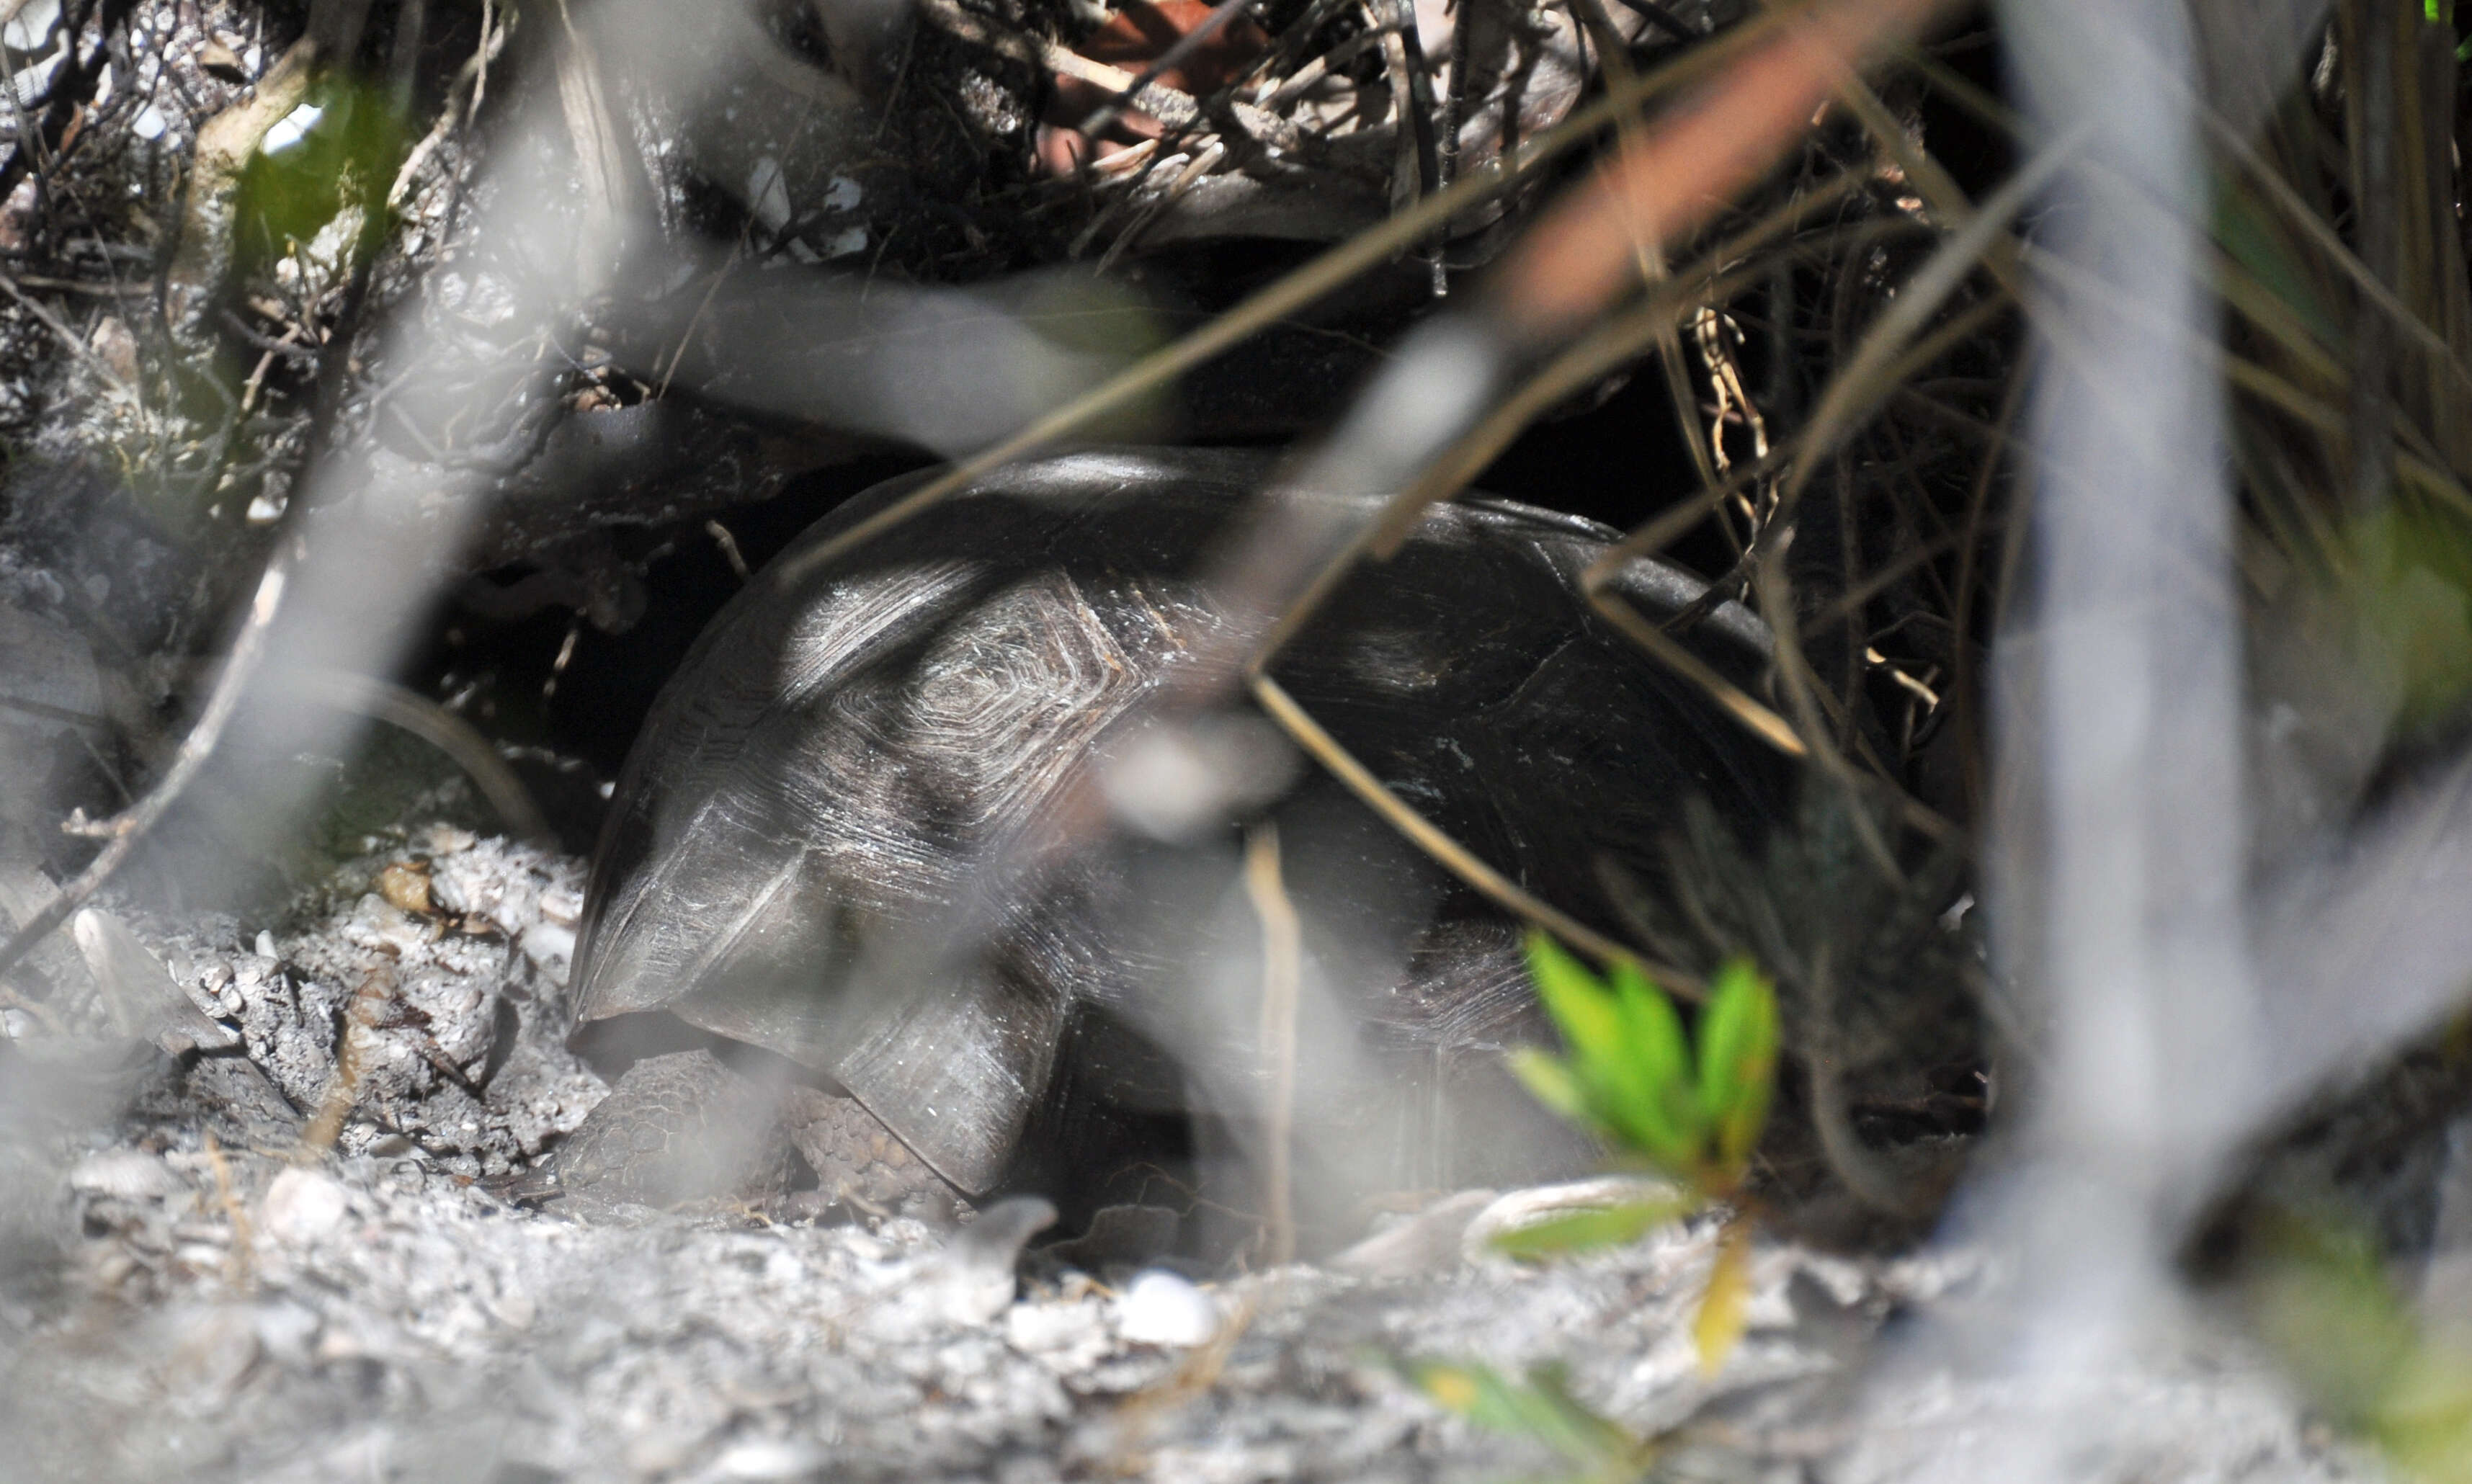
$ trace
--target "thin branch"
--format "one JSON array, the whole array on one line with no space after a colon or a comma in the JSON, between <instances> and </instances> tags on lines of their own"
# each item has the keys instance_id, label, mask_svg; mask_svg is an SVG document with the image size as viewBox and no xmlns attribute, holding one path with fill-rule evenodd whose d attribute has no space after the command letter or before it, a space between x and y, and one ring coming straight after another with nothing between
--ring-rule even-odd
<instances>
[{"instance_id":1,"label":"thin branch","mask_svg":"<svg viewBox=\"0 0 2472 1484\"><path fill-rule=\"evenodd\" d=\"M89 345L49 309L24 293L6 274L0 274L0 290L25 309L112 389L134 397L137 391L95 353Z\"/></svg>"},{"instance_id":2,"label":"thin branch","mask_svg":"<svg viewBox=\"0 0 2472 1484\"><path fill-rule=\"evenodd\" d=\"M281 543L261 577L247 619L202 716L183 740L168 771L141 800L109 822L109 839L92 861L0 948L0 977L23 961L36 945L88 901L126 862L137 844L185 792L211 757L264 657L269 630L300 549L297 540Z\"/></svg>"}]
</instances>

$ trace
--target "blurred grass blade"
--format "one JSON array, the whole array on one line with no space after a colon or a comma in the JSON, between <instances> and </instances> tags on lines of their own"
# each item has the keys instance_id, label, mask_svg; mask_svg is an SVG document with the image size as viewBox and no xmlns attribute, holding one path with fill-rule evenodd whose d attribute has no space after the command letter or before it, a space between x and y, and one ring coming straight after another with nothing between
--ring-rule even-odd
<instances>
[{"instance_id":1,"label":"blurred grass blade","mask_svg":"<svg viewBox=\"0 0 2472 1484\"><path fill-rule=\"evenodd\" d=\"M1576 342L1523 383L1382 510L1364 551L1384 559L1394 553L1429 505L1457 495L1541 415L1621 365L1684 314L1700 305L1716 306L1771 272L1762 250L1838 206L1862 183L1851 172L1838 174L1817 188L1798 194L1749 227L1710 249L1615 318ZM1848 248L1911 227L1903 222L1860 222L1832 229L1818 241L1793 244L1794 250L1819 251L1840 241Z\"/></svg>"},{"instance_id":2,"label":"blurred grass blade","mask_svg":"<svg viewBox=\"0 0 2472 1484\"><path fill-rule=\"evenodd\" d=\"M1548 1108L1575 1123L1593 1129L1600 1127L1590 1104L1571 1068L1561 1059L1532 1047L1513 1048L1507 1056L1509 1069L1528 1091Z\"/></svg>"},{"instance_id":3,"label":"blurred grass blade","mask_svg":"<svg viewBox=\"0 0 2472 1484\"><path fill-rule=\"evenodd\" d=\"M1469 851L1395 793L1346 749L1272 678L1257 669L1248 674L1248 690L1265 714L1293 741L1370 810L1444 868L1508 912L1578 946L1604 962L1642 961L1639 954L1537 898ZM1699 991L1699 979L1669 965L1651 964L1661 978L1688 995Z\"/></svg>"},{"instance_id":4,"label":"blurred grass blade","mask_svg":"<svg viewBox=\"0 0 2472 1484\"><path fill-rule=\"evenodd\" d=\"M1483 1364L1429 1361L1412 1363L1407 1369L1411 1379L1434 1402L1475 1424L1509 1435L1529 1438L1549 1448L1594 1478L1612 1479L1631 1476L1645 1460L1646 1448L1627 1431L1592 1411L1571 1395L1559 1370L1545 1365L1534 1369L1526 1384L1510 1381Z\"/></svg>"},{"instance_id":5,"label":"blurred grass blade","mask_svg":"<svg viewBox=\"0 0 2472 1484\"><path fill-rule=\"evenodd\" d=\"M1939 7L1932 0L1825 0L1790 12L1778 31L1728 62L1723 77L1620 152L1615 161L1556 205L1502 266L1495 283L1497 311L1515 337L1547 343L1586 323L1635 279L1641 247L1674 246L1771 165L1791 142L1806 133L1815 112L1869 56L1923 26Z\"/></svg>"},{"instance_id":6,"label":"blurred grass blade","mask_svg":"<svg viewBox=\"0 0 2472 1484\"><path fill-rule=\"evenodd\" d=\"M2319 294L2307 269L2263 211L2249 190L2231 179L2218 179L2214 192L2213 237L2228 257L2243 268L2296 318L2320 346L2341 346L2344 338L2331 308Z\"/></svg>"},{"instance_id":7,"label":"blurred grass blade","mask_svg":"<svg viewBox=\"0 0 2472 1484\"><path fill-rule=\"evenodd\" d=\"M1736 1348L1746 1330L1750 1290L1748 1222L1738 1216L1728 1221L1719 1237L1715 1260L1693 1325L1693 1333L1702 1376L1713 1377Z\"/></svg>"},{"instance_id":8,"label":"blurred grass blade","mask_svg":"<svg viewBox=\"0 0 2472 1484\"><path fill-rule=\"evenodd\" d=\"M1737 958L1726 963L1718 974L1700 1028L1699 1093L1701 1117L1717 1133L1719 1162L1728 1170L1739 1169L1755 1143L1766 1116L1777 1051L1777 1010L1772 986L1747 961Z\"/></svg>"},{"instance_id":9,"label":"blurred grass blade","mask_svg":"<svg viewBox=\"0 0 2472 1484\"><path fill-rule=\"evenodd\" d=\"M1678 1194L1669 1199L1629 1203L1572 1213L1504 1231L1491 1238L1491 1247L1506 1256L1530 1260L1625 1245L1699 1209L1699 1201Z\"/></svg>"}]
</instances>

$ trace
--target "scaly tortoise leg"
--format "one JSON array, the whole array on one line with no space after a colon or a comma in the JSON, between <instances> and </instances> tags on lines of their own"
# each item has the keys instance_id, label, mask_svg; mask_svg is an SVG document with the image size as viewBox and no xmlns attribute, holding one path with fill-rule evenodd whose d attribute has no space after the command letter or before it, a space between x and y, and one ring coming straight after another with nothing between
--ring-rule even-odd
<instances>
[{"instance_id":1,"label":"scaly tortoise leg","mask_svg":"<svg viewBox=\"0 0 2472 1484\"><path fill-rule=\"evenodd\" d=\"M940 1226L953 1225L969 1207L961 1195L853 1097L830 1094L809 1086L788 1088L780 1112L780 1122L792 1142L820 1179L816 1196L824 1202L876 1214L899 1214Z\"/></svg>"}]
</instances>

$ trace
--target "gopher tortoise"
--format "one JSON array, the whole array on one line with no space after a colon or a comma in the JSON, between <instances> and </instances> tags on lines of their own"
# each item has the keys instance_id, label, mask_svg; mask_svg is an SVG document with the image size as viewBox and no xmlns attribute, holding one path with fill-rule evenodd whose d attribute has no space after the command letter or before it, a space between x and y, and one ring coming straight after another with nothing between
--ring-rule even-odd
<instances>
[{"instance_id":1,"label":"gopher tortoise","mask_svg":"<svg viewBox=\"0 0 2472 1484\"><path fill-rule=\"evenodd\" d=\"M1513 1180L1584 1166L1591 1156L1501 1074L1501 1048L1540 1035L1513 924L1428 860L1250 711L1223 708L1156 748L1156 715L1222 619L1192 577L1274 465L1247 452L1108 449L1013 465L857 549L819 562L808 554L925 476L881 484L811 528L721 612L660 695L625 768L596 857L571 994L576 1046L620 1080L558 1157L563 1187L654 1205L716 1194L807 1165L828 1205L919 1211L1029 1188L1083 1215L1103 1203L1179 1191L1186 1211L1253 1212L1257 1161L1271 1139L1293 1150L1297 1220L1343 1223L1377 1192ZM1474 499L1434 510L1391 560L1363 566L1279 655L1272 676L1397 795L1514 882L1602 930L1618 929L1604 864L1653 884L1660 838L1691 797L1747 829L1781 816L1790 780L1693 687L1642 658L1586 608L1577 579L1610 536L1593 522L1503 502ZM1265 1056L1266 904L1285 901L1297 922L1288 1039ZM1730 603L1690 631L1706 661L1748 683L1764 665L1765 629ZM1635 562L1621 587L1645 613L1672 613L1702 590L1675 568ZM1261 895L1263 841L1272 839L1280 891Z\"/></svg>"}]
</instances>

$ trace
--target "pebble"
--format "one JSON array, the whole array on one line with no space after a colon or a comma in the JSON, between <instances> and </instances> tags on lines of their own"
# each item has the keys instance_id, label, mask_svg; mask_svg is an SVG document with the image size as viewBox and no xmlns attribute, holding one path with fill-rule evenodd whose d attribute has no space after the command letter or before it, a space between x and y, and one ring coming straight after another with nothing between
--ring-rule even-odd
<instances>
[{"instance_id":1,"label":"pebble","mask_svg":"<svg viewBox=\"0 0 2472 1484\"><path fill-rule=\"evenodd\" d=\"M520 940L521 949L528 958L560 983L564 982L575 951L576 933L572 928L543 920L525 930Z\"/></svg>"},{"instance_id":2,"label":"pebble","mask_svg":"<svg viewBox=\"0 0 2472 1484\"><path fill-rule=\"evenodd\" d=\"M1006 1342L1021 1354L1052 1358L1058 1366L1084 1367L1104 1356L1110 1346L1100 1304L1081 1302L1077 1303L1024 1304L1015 1306L1005 1315Z\"/></svg>"},{"instance_id":3,"label":"pebble","mask_svg":"<svg viewBox=\"0 0 2472 1484\"><path fill-rule=\"evenodd\" d=\"M277 1241L304 1244L315 1240L340 1225L348 1212L348 1195L343 1186L327 1176L301 1168L288 1168L279 1173L268 1188L261 1209L260 1228Z\"/></svg>"},{"instance_id":4,"label":"pebble","mask_svg":"<svg viewBox=\"0 0 2472 1484\"><path fill-rule=\"evenodd\" d=\"M554 882L540 892L538 907L544 921L572 930L580 923L583 906L583 898L580 883L571 880Z\"/></svg>"},{"instance_id":5,"label":"pebble","mask_svg":"<svg viewBox=\"0 0 2472 1484\"><path fill-rule=\"evenodd\" d=\"M416 847L435 857L458 854L475 847L479 837L467 830L443 822L430 825L414 836Z\"/></svg>"},{"instance_id":6,"label":"pebble","mask_svg":"<svg viewBox=\"0 0 2472 1484\"><path fill-rule=\"evenodd\" d=\"M1129 1343L1185 1348L1205 1344L1217 1334L1222 1321L1218 1307L1209 1295L1184 1278L1169 1271L1153 1269L1140 1273L1118 1303L1117 1329L1120 1338Z\"/></svg>"},{"instance_id":7,"label":"pebble","mask_svg":"<svg viewBox=\"0 0 2472 1484\"><path fill-rule=\"evenodd\" d=\"M505 1327L518 1331L530 1329L537 1316L537 1305L529 1297L520 1293L510 1293L487 1300L486 1307L492 1317Z\"/></svg>"},{"instance_id":8,"label":"pebble","mask_svg":"<svg viewBox=\"0 0 2472 1484\"><path fill-rule=\"evenodd\" d=\"M827 1463L822 1451L811 1445L784 1440L753 1439L734 1443L715 1461L715 1471L720 1476L732 1479L773 1480L803 1478L814 1473Z\"/></svg>"},{"instance_id":9,"label":"pebble","mask_svg":"<svg viewBox=\"0 0 2472 1484\"><path fill-rule=\"evenodd\" d=\"M375 883L381 896L398 909L408 913L424 914L432 910L429 890L429 877L425 868L405 862L395 862L379 871Z\"/></svg>"}]
</instances>

